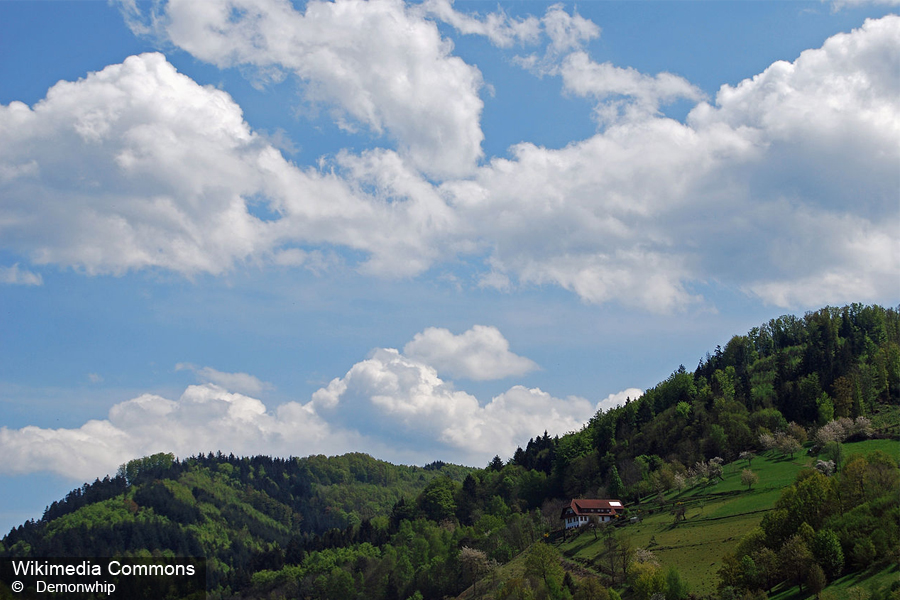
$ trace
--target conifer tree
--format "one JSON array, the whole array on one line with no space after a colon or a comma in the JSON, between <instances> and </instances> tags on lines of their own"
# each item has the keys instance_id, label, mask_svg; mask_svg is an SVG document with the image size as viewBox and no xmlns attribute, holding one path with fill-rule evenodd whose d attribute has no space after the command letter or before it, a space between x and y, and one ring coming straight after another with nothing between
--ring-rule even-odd
<instances>
[{"instance_id":1,"label":"conifer tree","mask_svg":"<svg viewBox=\"0 0 900 600\"><path fill-rule=\"evenodd\" d=\"M609 482L607 488L608 488L608 492L611 498L621 498L625 492L625 487L616 467L612 466L610 470Z\"/></svg>"}]
</instances>

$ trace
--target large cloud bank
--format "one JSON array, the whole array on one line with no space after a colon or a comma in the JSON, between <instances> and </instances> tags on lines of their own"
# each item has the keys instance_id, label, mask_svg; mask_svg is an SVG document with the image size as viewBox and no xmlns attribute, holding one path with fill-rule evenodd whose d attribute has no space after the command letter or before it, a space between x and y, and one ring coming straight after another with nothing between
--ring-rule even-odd
<instances>
[{"instance_id":1,"label":"large cloud bank","mask_svg":"<svg viewBox=\"0 0 900 600\"><path fill-rule=\"evenodd\" d=\"M48 471L85 480L111 472L126 460L158 452L173 452L182 457L218 450L239 454L300 455L367 451L389 460L422 464L436 459L484 466L495 454L509 458L517 446L546 430L553 435L579 429L599 409L607 409L641 393L633 388L594 403L579 397L555 398L540 389L516 385L485 403L441 378L434 366L393 349L378 348L304 402L287 402L271 410L260 400L248 394L229 391L224 385L259 391L267 386L247 373L232 374L181 364L177 368L194 370L205 383L189 386L177 400L147 394L113 405L106 419L89 421L77 429L49 429L29 426L18 429L0 428L0 452L6 458L0 468L2 474ZM478 327L457 336L432 328L416 336L411 345L421 345L425 339L436 356L451 356L463 341L477 339L481 352L499 359L492 370L477 370L482 378L500 378L509 375L508 361L533 363L508 351L508 341L493 327Z\"/></svg>"},{"instance_id":2,"label":"large cloud bank","mask_svg":"<svg viewBox=\"0 0 900 600\"><path fill-rule=\"evenodd\" d=\"M160 53L135 56L78 81L57 83L33 109L19 102L0 107L0 132L6 142L0 150L0 187L5 201L0 207L0 229L6 244L28 254L34 263L70 266L92 273L120 273L133 269L160 267L190 275L202 272L221 274L237 262L264 259L302 264L308 254L291 243L342 245L367 252L380 269L408 271L436 253L422 243L432 227L445 228L441 221L454 218L432 194L394 203L355 192L351 184L337 176L293 165L243 121L241 110L225 92L199 85L177 71ZM270 220L253 215L260 205L280 218ZM412 236L384 230L385 222Z\"/></svg>"},{"instance_id":3,"label":"large cloud bank","mask_svg":"<svg viewBox=\"0 0 900 600\"><path fill-rule=\"evenodd\" d=\"M306 100L325 108L341 127L373 131L386 145L358 153L345 151L312 167L293 164L243 120L241 109L226 92L195 84L159 54L138 55L74 82L59 82L33 107L16 102L0 107L0 236L4 248L29 259L32 265L59 265L92 274L158 268L185 274L222 273L246 263L314 266L318 252L347 249L362 257L359 270L377 277L417 276L444 262L463 261L481 284L511 290L530 285L558 285L590 303L619 302L667 313L702 301L705 286L722 285L783 307L854 301L894 301L900 262L896 168L900 160L900 18L890 15L833 37L791 62L781 61L735 86L723 86L711 100L684 78L668 73L651 74L592 60L583 44L600 34L596 25L555 5L542 16L516 21L499 12L483 16L464 14L443 0L408 6L399 0L308 2L301 12L285 0L233 0L217 4L172 0L145 14L126 1L123 8L134 30L157 36L218 67L245 67L258 84L290 75L302 83ZM510 157L482 160L482 73L453 54L453 44L437 29L439 20L466 35L484 35L499 47L543 47L518 62L545 75L560 76L566 92L593 100L599 131L556 150L524 142L510 149ZM663 116L662 107L679 99L697 103L683 123ZM3 282L40 283L41 278L24 266L3 268Z\"/></svg>"}]
</instances>

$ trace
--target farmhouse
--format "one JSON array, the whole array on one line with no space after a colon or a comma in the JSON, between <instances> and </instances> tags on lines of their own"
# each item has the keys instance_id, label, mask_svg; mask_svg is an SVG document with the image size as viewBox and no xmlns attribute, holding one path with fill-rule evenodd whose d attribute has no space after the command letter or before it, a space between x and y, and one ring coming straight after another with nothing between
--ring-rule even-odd
<instances>
[{"instance_id":1,"label":"farmhouse","mask_svg":"<svg viewBox=\"0 0 900 600\"><path fill-rule=\"evenodd\" d=\"M591 517L596 517L599 522L611 521L624 512L622 501L615 499L573 499L568 505L563 508L560 518L565 521L565 528L568 529L581 526L590 521Z\"/></svg>"}]
</instances>

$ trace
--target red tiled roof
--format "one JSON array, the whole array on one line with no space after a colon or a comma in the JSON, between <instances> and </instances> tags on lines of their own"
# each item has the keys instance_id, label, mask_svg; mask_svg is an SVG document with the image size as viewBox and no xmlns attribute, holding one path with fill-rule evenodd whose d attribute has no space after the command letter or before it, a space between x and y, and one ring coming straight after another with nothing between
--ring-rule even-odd
<instances>
[{"instance_id":1,"label":"red tiled roof","mask_svg":"<svg viewBox=\"0 0 900 600\"><path fill-rule=\"evenodd\" d=\"M621 501L617 499L573 499L570 504L564 507L560 518L564 518L568 509L572 510L576 516L597 515L604 515L615 514L623 511L624 507Z\"/></svg>"}]
</instances>

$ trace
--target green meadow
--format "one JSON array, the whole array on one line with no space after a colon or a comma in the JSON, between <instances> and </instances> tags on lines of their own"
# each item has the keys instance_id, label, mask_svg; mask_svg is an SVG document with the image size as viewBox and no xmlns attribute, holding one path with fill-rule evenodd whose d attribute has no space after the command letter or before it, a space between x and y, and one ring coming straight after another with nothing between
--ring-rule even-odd
<instances>
[{"instance_id":1,"label":"green meadow","mask_svg":"<svg viewBox=\"0 0 900 600\"><path fill-rule=\"evenodd\" d=\"M868 571L846 575L836 580L821 593L821 600L866 600L871 596L871 592L900 580L900 571L896 564L876 571ZM773 591L770 600L803 600L811 596L806 589L802 594L797 586L788 587L784 585L778 585Z\"/></svg>"},{"instance_id":2,"label":"green meadow","mask_svg":"<svg viewBox=\"0 0 900 600\"><path fill-rule=\"evenodd\" d=\"M741 538L759 524L764 514L773 507L783 489L793 483L799 470L815 465L816 457L807 454L807 445L791 459L773 450L753 458L749 468L760 478L750 489L741 483L741 471L749 466L746 460L735 461L724 466L722 479L712 484L664 494L663 498L651 497L630 508L630 515L639 517L640 522L617 527L618 535L634 548L644 548L653 552L663 568L675 566L690 584L691 591L698 595L710 594L716 590L723 554L732 550ZM565 556L588 568L606 564L604 535L587 530L559 542L558 548ZM849 589L898 578L895 569L850 578L844 577L827 588L835 599L852 597ZM878 449L900 458L900 441L879 439L844 444L844 458L856 454L868 455ZM682 506L685 510L683 520L675 521L675 511ZM788 600L793 598L791 590L784 590L777 598Z\"/></svg>"}]
</instances>

